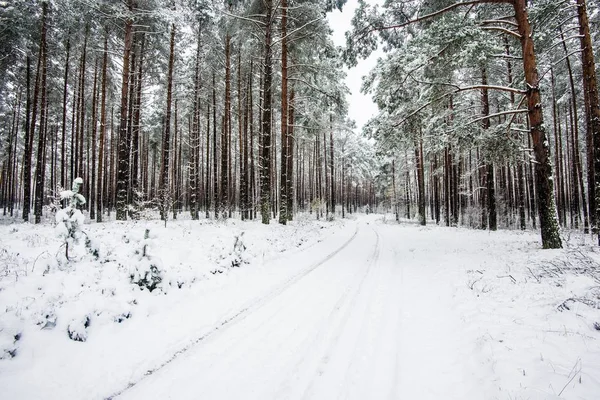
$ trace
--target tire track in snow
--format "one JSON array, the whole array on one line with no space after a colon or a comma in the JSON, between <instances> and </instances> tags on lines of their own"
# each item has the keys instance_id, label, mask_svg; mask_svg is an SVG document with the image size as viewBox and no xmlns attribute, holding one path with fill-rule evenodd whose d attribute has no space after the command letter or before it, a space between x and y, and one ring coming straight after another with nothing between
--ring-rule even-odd
<instances>
[{"instance_id":1,"label":"tire track in snow","mask_svg":"<svg viewBox=\"0 0 600 400\"><path fill-rule=\"evenodd\" d=\"M333 305L330 312L322 319L325 321L333 321L339 313L346 302L349 294L356 291L357 286L356 283L359 279L361 283L366 277L365 271L359 269L352 277L347 285L339 297ZM314 365L315 361L305 357L300 359L292 366L287 371L287 377L296 377L305 369L315 369ZM329 324L324 323L312 336L309 342L305 347L311 349L319 346L323 341L327 340ZM289 396L289 392L299 385L299 383L292 381L289 378L281 382L274 398L285 398ZM366 259L370 266L375 253L371 253ZM377 235L375 248L377 248Z\"/></svg>"},{"instance_id":2,"label":"tire track in snow","mask_svg":"<svg viewBox=\"0 0 600 400\"><path fill-rule=\"evenodd\" d=\"M349 361L344 376L342 387L344 391L340 391L338 398L350 398L353 393L356 397L352 383L361 379L364 381L365 377L360 375L361 369L364 368L364 360L359 358L360 355L365 356L374 353L376 349L373 348L374 343L368 341L374 325L380 327L380 323L385 322L387 307L390 307L389 301L379 305L385 309L379 311L378 315L374 309L374 303L378 298L385 297L391 276L390 271L385 271L385 264L382 266L381 248L384 245L380 245L378 256L373 265L377 267L375 271L370 276L369 285L366 291L367 298L364 300L359 320L360 324ZM377 335L379 340L383 340L382 332L377 329ZM386 275L384 272L387 272L387 280L381 278ZM385 286L382 288L382 282Z\"/></svg>"},{"instance_id":3,"label":"tire track in snow","mask_svg":"<svg viewBox=\"0 0 600 400\"><path fill-rule=\"evenodd\" d=\"M246 306L224 319L219 323L198 336L157 366L146 371L144 375L130 383L125 387L104 398L106 400L112 400L118 397L147 378L171 363L179 357L202 342L210 338L241 321L263 306L268 303L289 288L331 259L354 241L358 233L358 227L357 225L352 236L338 248L330 253L322 259L312 264L286 280L264 295L254 299Z\"/></svg>"},{"instance_id":4,"label":"tire track in snow","mask_svg":"<svg viewBox=\"0 0 600 400\"><path fill-rule=\"evenodd\" d=\"M363 286L373 267L378 261L380 253L380 236L377 230L373 229L376 236L375 248L370 258L370 261L357 286L355 286L350 299L346 302L348 291L339 299L334 310L335 317L345 304L345 310L340 317L327 342L324 353L318 362L311 380L306 388L302 397L304 399L310 399L313 393L314 387L318 379L326 373L328 365L332 357L335 346L343 332L343 329L346 325L351 315L357 300L360 296Z\"/></svg>"},{"instance_id":5,"label":"tire track in snow","mask_svg":"<svg viewBox=\"0 0 600 400\"><path fill-rule=\"evenodd\" d=\"M401 300L399 302L396 331L401 334L403 326L405 295L406 297L405 285L404 270L405 262L401 263L397 261L401 259L398 249L394 245L394 259L399 266L400 270L400 285ZM402 371L401 365L402 353L401 342L403 338L401 335L398 339L397 346L395 350L394 371L393 375L394 379L393 383L388 394L388 398L393 399L398 397L400 390L400 382Z\"/></svg>"}]
</instances>

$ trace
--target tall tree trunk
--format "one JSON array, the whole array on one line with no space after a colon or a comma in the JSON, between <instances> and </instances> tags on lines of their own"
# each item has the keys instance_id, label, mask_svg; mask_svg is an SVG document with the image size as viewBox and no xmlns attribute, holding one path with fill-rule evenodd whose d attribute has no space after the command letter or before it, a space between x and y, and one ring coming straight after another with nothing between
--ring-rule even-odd
<instances>
[{"instance_id":1,"label":"tall tree trunk","mask_svg":"<svg viewBox=\"0 0 600 400\"><path fill-rule=\"evenodd\" d=\"M23 200L23 218L26 223L29 219L30 205L31 201L30 197L31 189L31 163L33 138L33 134L30 122L31 96L30 83L30 65L31 63L29 55L26 59L26 106L25 125L24 148L23 175L23 189L24 193ZM36 82L34 92L37 92L37 72L36 75ZM34 105L37 101L37 95L34 93ZM39 64L41 61L41 57L38 58L38 72L39 70ZM34 106L34 115L35 113L36 106ZM31 117L32 121L34 118L32 115Z\"/></svg>"},{"instance_id":2,"label":"tall tree trunk","mask_svg":"<svg viewBox=\"0 0 600 400\"><path fill-rule=\"evenodd\" d=\"M60 185L64 188L66 188L68 184L66 180L66 126L67 108L68 84L69 70L70 48L70 30L68 33L66 48L66 56L64 77L63 92L62 120L61 153L61 172Z\"/></svg>"},{"instance_id":3,"label":"tall tree trunk","mask_svg":"<svg viewBox=\"0 0 600 400\"><path fill-rule=\"evenodd\" d=\"M272 0L265 0L265 38L264 47L265 55L263 69L264 73L263 90L261 140L260 174L261 198L261 208L262 224L269 224L270 220L271 197L271 146L272 126L271 122L272 110L272 41L273 19L273 7Z\"/></svg>"},{"instance_id":4,"label":"tall tree trunk","mask_svg":"<svg viewBox=\"0 0 600 400\"><path fill-rule=\"evenodd\" d=\"M99 93L98 86L98 61L97 57L95 61L93 86L92 103L92 115L90 123L92 124L91 144L92 148L91 163L91 171L90 178L86 186L90 187L90 194L88 202L89 206L90 218L91 220L95 219L95 195L96 173L96 161L97 129L97 97Z\"/></svg>"},{"instance_id":5,"label":"tall tree trunk","mask_svg":"<svg viewBox=\"0 0 600 400\"><path fill-rule=\"evenodd\" d=\"M24 157L23 183L24 189L23 220L28 221L31 208L31 193L32 185L31 178L33 147L37 115L38 100L40 89L41 73L41 69L43 54L43 50L42 41L40 41L34 88L33 102L31 112L31 118L29 118L29 109L27 119L29 123L28 129L26 129L26 135ZM43 31L45 28L45 20L46 14L43 13L41 25ZM29 74L29 65L28 67L28 76Z\"/></svg>"},{"instance_id":6,"label":"tall tree trunk","mask_svg":"<svg viewBox=\"0 0 600 400\"><path fill-rule=\"evenodd\" d=\"M334 152L333 129L333 124L331 124L330 129L330 147L329 145L330 153L329 161L330 177L330 192L331 190L330 199L330 207L332 216L335 216L335 185L334 162Z\"/></svg>"},{"instance_id":7,"label":"tall tree trunk","mask_svg":"<svg viewBox=\"0 0 600 400\"><path fill-rule=\"evenodd\" d=\"M447 146L444 149L444 186L443 184L444 192L444 214L445 224L448 228L450 225L450 218L451 220L450 211L450 172L451 168L449 150Z\"/></svg>"},{"instance_id":8,"label":"tall tree trunk","mask_svg":"<svg viewBox=\"0 0 600 400\"><path fill-rule=\"evenodd\" d=\"M249 217L252 221L256 216L256 179L255 168L254 145L254 119L253 88L253 65L251 60L251 66L249 82L249 111L250 147L249 151L250 163L250 178L248 206L250 210Z\"/></svg>"},{"instance_id":9,"label":"tall tree trunk","mask_svg":"<svg viewBox=\"0 0 600 400\"><path fill-rule=\"evenodd\" d=\"M424 171L423 158L422 143L420 138L415 147L415 155L417 178L418 194L417 198L418 206L418 216L420 225L426 225L426 204L424 182Z\"/></svg>"},{"instance_id":10,"label":"tall tree trunk","mask_svg":"<svg viewBox=\"0 0 600 400\"><path fill-rule=\"evenodd\" d=\"M78 151L76 169L76 175L80 177L84 175L83 166L84 159L83 155L85 131L85 89L86 69L87 49L87 45L89 33L89 25L86 25L85 32L84 43L82 53L80 73L80 88L79 113L78 111L79 119L79 129L77 135ZM86 187L90 183L86 182Z\"/></svg>"},{"instance_id":11,"label":"tall tree trunk","mask_svg":"<svg viewBox=\"0 0 600 400\"><path fill-rule=\"evenodd\" d=\"M126 151L128 155L129 163L127 191L127 201L129 212L129 216L133 219L137 218L136 204L134 206L132 184L132 158L133 148L132 144L133 132L133 119L135 99L136 92L135 88L136 84L136 65L137 67L136 58L137 36L134 31L130 64L130 74L128 102L126 139L127 147Z\"/></svg>"},{"instance_id":12,"label":"tall tree trunk","mask_svg":"<svg viewBox=\"0 0 600 400\"><path fill-rule=\"evenodd\" d=\"M497 231L497 220L495 196L494 185L495 180L494 177L494 170L493 163L489 160L488 160L485 167L485 180L487 187L487 191L486 195L487 201L487 207L488 215L483 217L483 218L487 217L489 230L492 231ZM486 69L482 68L482 84L484 87L482 90L483 117L489 116L490 109L489 100L489 96L487 88L487 76ZM488 130L490 127L490 118L484 118L482 121L484 130Z\"/></svg>"},{"instance_id":13,"label":"tall tree trunk","mask_svg":"<svg viewBox=\"0 0 600 400\"><path fill-rule=\"evenodd\" d=\"M289 116L288 116L287 147L287 161L286 174L287 180L286 184L287 212L287 218L290 222L293 218L293 213L294 209L293 206L294 194L293 190L294 156L294 144L295 140L294 133L294 121L295 117L294 113L295 111L294 106L295 92L292 86L288 107Z\"/></svg>"},{"instance_id":14,"label":"tall tree trunk","mask_svg":"<svg viewBox=\"0 0 600 400\"><path fill-rule=\"evenodd\" d=\"M238 82L238 89L237 93L238 103L237 107L238 113L238 156L235 160L239 160L239 169L235 169L239 172L239 193L237 202L240 213L240 217L243 221L245 218L244 214L245 208L244 203L245 189L245 185L244 181L245 177L243 156L246 144L244 140L244 115L248 107L242 106L242 99L243 95L242 82L241 52L242 47L240 43L238 54L237 74Z\"/></svg>"},{"instance_id":15,"label":"tall tree trunk","mask_svg":"<svg viewBox=\"0 0 600 400\"><path fill-rule=\"evenodd\" d=\"M281 40L282 44L281 65L282 80L281 89L281 157L280 180L280 191L279 224L287 224L287 178L287 146L288 138L287 134L288 126L288 76L287 63L288 59L287 38L287 0L281 0Z\"/></svg>"},{"instance_id":16,"label":"tall tree trunk","mask_svg":"<svg viewBox=\"0 0 600 400\"><path fill-rule=\"evenodd\" d=\"M213 121L213 194L214 198L213 202L214 206L214 218L218 220L220 203L219 200L218 160L217 155L218 155L217 148L217 135L216 102L216 91L215 74L213 70L212 81L212 99Z\"/></svg>"},{"instance_id":17,"label":"tall tree trunk","mask_svg":"<svg viewBox=\"0 0 600 400\"><path fill-rule=\"evenodd\" d=\"M205 185L205 193L204 191L205 199L205 217L207 220L210 216L211 201L210 190L210 181L211 175L210 160L211 162L210 153L211 148L210 143L210 132L211 128L210 119L210 104L211 103L207 102L207 112L206 119L207 123L206 130L206 163L205 168L206 172Z\"/></svg>"},{"instance_id":18,"label":"tall tree trunk","mask_svg":"<svg viewBox=\"0 0 600 400\"><path fill-rule=\"evenodd\" d=\"M44 155L45 155L46 131L46 109L47 105L46 98L46 91L47 87L46 83L47 75L47 56L46 33L47 29L46 25L48 2L42 2L42 29L40 42L41 68L41 87L40 122L38 141L36 169L35 201L34 206L35 224L41 223L42 210L44 194L45 168L46 161Z\"/></svg>"},{"instance_id":19,"label":"tall tree trunk","mask_svg":"<svg viewBox=\"0 0 600 400\"><path fill-rule=\"evenodd\" d=\"M590 212L590 216L594 214L594 219L592 222L592 227L598 235L599 246L600 244L600 232L596 224L600 217L600 103L593 50L588 18L585 0L577 0L580 40L582 52L583 82L584 91L587 95L589 106L588 110L589 114L588 121L589 121L588 134L592 138L588 142L593 143L594 177L594 199L595 213ZM591 169L587 173L591 175Z\"/></svg>"},{"instance_id":20,"label":"tall tree trunk","mask_svg":"<svg viewBox=\"0 0 600 400\"><path fill-rule=\"evenodd\" d=\"M579 221L580 217L579 210L579 190L578 181L579 157L578 139L579 135L578 130L578 117L576 95L573 75L568 50L564 38L562 27L559 27L561 38L566 57L566 63L569 76L569 80L571 95L571 120L575 122L572 124L571 141L571 157L572 161L571 166L573 179L572 184L573 198L571 204L571 214L574 214L575 229L579 227ZM587 230L587 215L585 219L586 228ZM581 196L585 198L583 191Z\"/></svg>"},{"instance_id":21,"label":"tall tree trunk","mask_svg":"<svg viewBox=\"0 0 600 400\"><path fill-rule=\"evenodd\" d=\"M524 180L523 165L519 164L517 166L518 192L518 198L519 220L519 226L521 230L526 230L525 203L525 187Z\"/></svg>"},{"instance_id":22,"label":"tall tree trunk","mask_svg":"<svg viewBox=\"0 0 600 400\"><path fill-rule=\"evenodd\" d=\"M172 94L173 79L174 59L175 33L175 25L171 24L170 47L167 82L167 93L163 143L161 164L160 191L160 203L161 219L165 221L165 224L168 217L168 209L171 198L171 193L169 193L169 171L170 149L170 138Z\"/></svg>"},{"instance_id":23,"label":"tall tree trunk","mask_svg":"<svg viewBox=\"0 0 600 400\"><path fill-rule=\"evenodd\" d=\"M195 66L194 79L193 104L193 108L192 125L190 133L189 150L190 168L190 213L193 220L199 220L198 188L200 177L198 173L199 168L197 155L200 137L199 132L200 109L199 100L200 63L201 37L201 33L199 28L197 35L197 40ZM208 124L210 120L208 116ZM207 180L208 183L208 175Z\"/></svg>"},{"instance_id":24,"label":"tall tree trunk","mask_svg":"<svg viewBox=\"0 0 600 400\"><path fill-rule=\"evenodd\" d=\"M551 74L552 102L553 107L552 108L554 134L555 152L555 156L554 160L555 164L555 172L554 176L556 204L559 217L559 223L562 224L561 211L563 208L561 192L561 177L560 170L559 149L560 143L558 137L559 126L558 121L558 114L556 96L555 84L555 80L554 75L552 67L550 70Z\"/></svg>"},{"instance_id":25,"label":"tall tree trunk","mask_svg":"<svg viewBox=\"0 0 600 400\"><path fill-rule=\"evenodd\" d=\"M231 48L231 37L228 31L225 40L225 107L222 127L221 146L221 184L220 201L221 215L223 219L227 218L229 213L230 193L229 183L230 171L230 153L231 112L231 62L230 58Z\"/></svg>"},{"instance_id":26,"label":"tall tree trunk","mask_svg":"<svg viewBox=\"0 0 600 400\"><path fill-rule=\"evenodd\" d=\"M128 115L127 117L130 74L130 57L133 41L133 19L130 14L125 21L124 49L122 79L120 115L120 121L118 139L116 197L116 220L127 220L127 198L129 178L129 159L127 139L127 127ZM133 13L133 0L128 0L128 7L129 13Z\"/></svg>"},{"instance_id":27,"label":"tall tree trunk","mask_svg":"<svg viewBox=\"0 0 600 400\"><path fill-rule=\"evenodd\" d=\"M538 73L531 28L528 20L526 0L514 0L513 5L518 26L522 49L525 79L528 88L527 94L530 128L536 162L535 169L538 200L538 208L543 248L561 248L562 244L559 232L558 222L556 218L556 210L554 202L552 176L552 167L550 161L550 153L543 123L543 116ZM600 168L600 159L598 164Z\"/></svg>"},{"instance_id":28,"label":"tall tree trunk","mask_svg":"<svg viewBox=\"0 0 600 400\"><path fill-rule=\"evenodd\" d=\"M248 148L249 144L248 135L249 124L253 123L249 119L252 105L250 100L252 88L251 81L252 73L252 62L251 64L250 71L247 78L246 87L246 93L244 111L243 134L243 151L241 155L242 159L242 172L241 183L242 181L241 190L242 198L241 202L242 206L242 219L245 220L249 218L249 212L250 204L249 200L250 196L250 185L249 178L250 180L248 157Z\"/></svg>"},{"instance_id":29,"label":"tall tree trunk","mask_svg":"<svg viewBox=\"0 0 600 400\"><path fill-rule=\"evenodd\" d=\"M140 143L139 141L141 129L141 104L142 88L143 66L143 59L145 43L145 34L142 32L141 37L139 56L139 61L137 61L137 73L134 80L134 86L131 91L135 93L131 101L133 104L132 129L131 174L131 180L132 200L135 205L135 217L139 219L138 212L141 205L142 195L139 180L139 151Z\"/></svg>"},{"instance_id":30,"label":"tall tree trunk","mask_svg":"<svg viewBox=\"0 0 600 400\"><path fill-rule=\"evenodd\" d=\"M106 101L108 54L108 33L105 33L104 46L103 61L102 65L101 90L100 121L100 134L98 158L98 174L97 181L96 204L96 222L102 222L103 202L103 177L106 175L104 163L104 147L106 139Z\"/></svg>"}]
</instances>

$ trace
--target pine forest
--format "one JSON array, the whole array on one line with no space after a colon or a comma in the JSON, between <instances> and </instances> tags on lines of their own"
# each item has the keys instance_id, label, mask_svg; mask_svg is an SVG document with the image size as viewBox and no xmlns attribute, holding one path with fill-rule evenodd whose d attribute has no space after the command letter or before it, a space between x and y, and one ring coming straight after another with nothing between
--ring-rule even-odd
<instances>
[{"instance_id":1,"label":"pine forest","mask_svg":"<svg viewBox=\"0 0 600 400\"><path fill-rule=\"evenodd\" d=\"M0 391L15 399L48 398L411 398L596 398L599 392L600 260L600 2L589 0L0 0ZM455 386L461 369L470 371L463 385ZM105 328L115 323L130 327L128 332ZM88 341L82 353L69 346ZM239 378L235 386L227 379L230 370ZM204 380L185 375L198 370ZM242 353L223 344L236 342ZM51 340L48 331L65 333Z\"/></svg>"}]
</instances>

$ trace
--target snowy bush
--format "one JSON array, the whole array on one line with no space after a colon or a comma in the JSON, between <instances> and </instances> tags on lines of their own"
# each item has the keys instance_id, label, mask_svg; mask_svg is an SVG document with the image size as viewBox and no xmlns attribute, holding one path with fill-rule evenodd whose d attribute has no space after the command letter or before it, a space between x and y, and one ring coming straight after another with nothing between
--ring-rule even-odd
<instances>
[{"instance_id":1,"label":"snowy bush","mask_svg":"<svg viewBox=\"0 0 600 400\"><path fill-rule=\"evenodd\" d=\"M248 254L246 252L246 246L244 242L244 232L239 233L241 234L235 236L234 239L233 249L226 253L221 255L221 259L219 263L219 267L211 272L214 274L221 273L226 269L235 267L239 267L243 264L247 264L250 262Z\"/></svg>"},{"instance_id":2,"label":"snowy bush","mask_svg":"<svg viewBox=\"0 0 600 400\"><path fill-rule=\"evenodd\" d=\"M14 358L17 354L17 345L22 337L22 332L20 327L20 323L17 318L4 315L2 319L0 319L0 360Z\"/></svg>"},{"instance_id":3,"label":"snowy bush","mask_svg":"<svg viewBox=\"0 0 600 400\"><path fill-rule=\"evenodd\" d=\"M67 329L69 338L75 341L85 342L88 337L88 333L87 329L90 325L91 321L89 316L85 315L84 317L78 318L73 319L69 324Z\"/></svg>"},{"instance_id":4,"label":"snowy bush","mask_svg":"<svg viewBox=\"0 0 600 400\"><path fill-rule=\"evenodd\" d=\"M67 206L57 211L56 216L56 223L57 221L56 232L57 236L62 240L65 246L65 255L67 262L69 259L69 247L78 244L83 234L81 228L84 222L84 217L81 211L76 207L79 205L84 205L86 201L84 196L78 193L83 183L82 178L78 177L73 181L72 190L60 191L60 200L67 200ZM92 244L86 240L86 244Z\"/></svg>"},{"instance_id":5,"label":"snowy bush","mask_svg":"<svg viewBox=\"0 0 600 400\"><path fill-rule=\"evenodd\" d=\"M134 264L130 270L130 282L147 289L151 292L156 289L163 280L163 276L162 267L160 261L154 257L151 257L148 253L151 242L149 229L145 229L144 238L141 242L141 246L136 252L138 259L136 264Z\"/></svg>"}]
</instances>

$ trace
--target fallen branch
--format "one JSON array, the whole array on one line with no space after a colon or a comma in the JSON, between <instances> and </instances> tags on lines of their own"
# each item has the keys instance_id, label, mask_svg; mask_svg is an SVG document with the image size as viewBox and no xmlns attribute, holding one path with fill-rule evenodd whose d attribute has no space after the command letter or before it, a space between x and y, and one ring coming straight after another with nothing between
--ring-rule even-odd
<instances>
[{"instance_id":1,"label":"fallen branch","mask_svg":"<svg viewBox=\"0 0 600 400\"><path fill-rule=\"evenodd\" d=\"M510 275L502 276L497 276L497 278L511 278L512 282L516 284L517 282L515 278L513 276L509 274Z\"/></svg>"}]
</instances>

